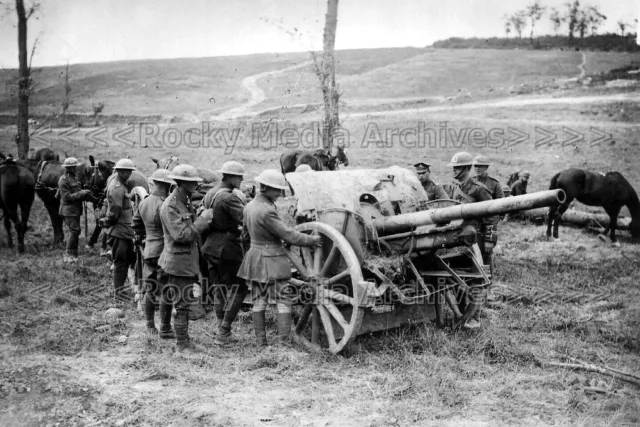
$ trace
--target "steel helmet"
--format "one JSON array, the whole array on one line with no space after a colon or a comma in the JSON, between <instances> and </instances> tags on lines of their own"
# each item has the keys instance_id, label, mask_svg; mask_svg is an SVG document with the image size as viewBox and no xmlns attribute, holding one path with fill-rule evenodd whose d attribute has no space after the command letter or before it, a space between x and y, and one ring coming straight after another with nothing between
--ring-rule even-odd
<instances>
[{"instance_id":1,"label":"steel helmet","mask_svg":"<svg viewBox=\"0 0 640 427\"><path fill-rule=\"evenodd\" d=\"M133 162L129 159L124 158L117 161L114 167L115 170L134 170L135 168Z\"/></svg>"},{"instance_id":2,"label":"steel helmet","mask_svg":"<svg viewBox=\"0 0 640 427\"><path fill-rule=\"evenodd\" d=\"M490 166L491 163L487 157L482 155L479 155L475 157L473 161L474 166Z\"/></svg>"},{"instance_id":3,"label":"steel helmet","mask_svg":"<svg viewBox=\"0 0 640 427\"><path fill-rule=\"evenodd\" d=\"M467 152L458 152L452 157L451 162L446 166L450 167L465 166L469 166L473 165L473 159L472 155Z\"/></svg>"},{"instance_id":4,"label":"steel helmet","mask_svg":"<svg viewBox=\"0 0 640 427\"><path fill-rule=\"evenodd\" d=\"M74 167L78 166L78 161L76 158L72 157L69 157L65 159L62 165L62 166L66 168L70 167Z\"/></svg>"},{"instance_id":5,"label":"steel helmet","mask_svg":"<svg viewBox=\"0 0 640 427\"><path fill-rule=\"evenodd\" d=\"M240 163L236 161L228 161L223 164L219 172L225 174L229 175L244 176L246 173L244 166Z\"/></svg>"},{"instance_id":6,"label":"steel helmet","mask_svg":"<svg viewBox=\"0 0 640 427\"><path fill-rule=\"evenodd\" d=\"M307 164L302 164L298 166L297 166L295 170L295 172L311 172L314 170Z\"/></svg>"},{"instance_id":7,"label":"steel helmet","mask_svg":"<svg viewBox=\"0 0 640 427\"><path fill-rule=\"evenodd\" d=\"M196 168L190 165L186 164L182 164L176 166L172 171L168 178L176 180L184 181L199 182L203 181L203 179L199 177Z\"/></svg>"},{"instance_id":8,"label":"steel helmet","mask_svg":"<svg viewBox=\"0 0 640 427\"><path fill-rule=\"evenodd\" d=\"M150 179L154 181L167 183L171 184L175 183L169 178L169 175L171 175L171 172L165 169L156 169L158 170L154 171L150 178Z\"/></svg>"},{"instance_id":9,"label":"steel helmet","mask_svg":"<svg viewBox=\"0 0 640 427\"><path fill-rule=\"evenodd\" d=\"M530 177L530 173L527 171L523 171L521 175L523 176L521 177L528 177L526 178Z\"/></svg>"},{"instance_id":10,"label":"steel helmet","mask_svg":"<svg viewBox=\"0 0 640 427\"><path fill-rule=\"evenodd\" d=\"M287 190L287 184L283 174L275 169L268 169L263 171L260 175L255 178L255 181L266 186L282 190Z\"/></svg>"}]
</instances>

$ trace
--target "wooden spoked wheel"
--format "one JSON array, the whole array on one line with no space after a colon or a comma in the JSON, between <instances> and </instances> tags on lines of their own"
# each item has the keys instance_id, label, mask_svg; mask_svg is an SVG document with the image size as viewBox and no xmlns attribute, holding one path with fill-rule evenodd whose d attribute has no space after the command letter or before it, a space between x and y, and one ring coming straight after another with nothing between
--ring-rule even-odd
<instances>
[{"instance_id":1,"label":"wooden spoked wheel","mask_svg":"<svg viewBox=\"0 0 640 427\"><path fill-rule=\"evenodd\" d=\"M323 223L311 222L295 226L297 231L323 236L323 247L292 247L289 251L289 256L296 271L290 282L298 288L302 310L299 318L295 325L295 340L310 349L317 350L324 348L335 354L339 352L356 336L362 321L364 312L360 305L366 296L362 294L364 289L361 285L364 280L357 256L345 238L335 228Z\"/></svg>"}]
</instances>

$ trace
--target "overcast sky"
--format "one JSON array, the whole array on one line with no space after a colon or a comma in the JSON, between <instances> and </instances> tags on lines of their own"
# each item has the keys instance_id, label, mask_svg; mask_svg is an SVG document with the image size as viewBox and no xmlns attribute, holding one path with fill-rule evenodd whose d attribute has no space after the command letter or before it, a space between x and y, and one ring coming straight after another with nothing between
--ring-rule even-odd
<instances>
[{"instance_id":1,"label":"overcast sky","mask_svg":"<svg viewBox=\"0 0 640 427\"><path fill-rule=\"evenodd\" d=\"M29 23L29 38L31 42L40 34L41 43L34 59L35 66L133 59L199 57L256 53L302 51L320 48L327 0L42 0L42 11ZM532 0L340 0L336 49L413 46L423 47L439 40L454 36L469 37L504 36L502 16L525 7ZM609 18L598 32L619 31L616 24L619 19L632 20L640 15L640 2L636 0L596 0L582 3L596 5ZM17 31L13 12L0 21L0 67L17 68ZM552 33L551 25L546 15L536 26L536 33ZM564 0L542 0L543 5L564 9ZM14 0L3 0L11 5Z\"/></svg>"}]
</instances>

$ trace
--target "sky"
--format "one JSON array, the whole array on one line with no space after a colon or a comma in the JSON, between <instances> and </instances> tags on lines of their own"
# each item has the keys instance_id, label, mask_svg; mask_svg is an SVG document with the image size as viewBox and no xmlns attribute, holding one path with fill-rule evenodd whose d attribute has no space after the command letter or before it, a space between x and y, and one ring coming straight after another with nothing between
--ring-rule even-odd
<instances>
[{"instance_id":1,"label":"sky","mask_svg":"<svg viewBox=\"0 0 640 427\"><path fill-rule=\"evenodd\" d=\"M38 35L39 43L33 61L34 66L41 66L137 59L223 56L256 53L304 51L321 48L327 0L42 0L41 10L29 22L29 36L30 46ZM533 0L339 0L336 49L345 49L412 46L423 47L449 37L483 37L504 36L503 16L524 8ZM594 0L583 4L597 5L608 18L599 32L618 32L617 20L630 21L640 16L640 2L636 0ZM0 68L17 68L17 31L15 13L3 13L0 23ZM546 15L536 26L536 34L554 32ZM541 0L543 5L564 10L565 0ZM12 6L14 0L0 0Z\"/></svg>"}]
</instances>

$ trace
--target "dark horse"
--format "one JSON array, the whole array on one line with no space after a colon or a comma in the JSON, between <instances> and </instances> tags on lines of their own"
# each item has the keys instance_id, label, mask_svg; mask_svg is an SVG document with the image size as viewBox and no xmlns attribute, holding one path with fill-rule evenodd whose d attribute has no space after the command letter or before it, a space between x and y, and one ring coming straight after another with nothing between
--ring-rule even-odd
<instances>
[{"instance_id":1,"label":"dark horse","mask_svg":"<svg viewBox=\"0 0 640 427\"><path fill-rule=\"evenodd\" d=\"M551 237L551 228L553 223L553 236L557 239L559 223L563 214L568 208L571 202L575 199L586 205L593 206L602 206L610 217L609 227L604 234L610 229L610 238L614 246L619 246L615 234L618 216L622 207L626 205L630 212L632 219L630 226L631 235L635 239L640 238L640 202L637 194L629 182L619 172L610 172L603 174L572 168L557 173L551 180L549 190L562 189L567 194L565 203L550 206L548 221L547 236Z\"/></svg>"},{"instance_id":2,"label":"dark horse","mask_svg":"<svg viewBox=\"0 0 640 427\"><path fill-rule=\"evenodd\" d=\"M15 225L18 242L18 252L23 253L25 249L24 244L24 236L27 230L29 216L35 195L35 181L31 172L24 167L10 159L0 163L0 206L4 215L4 223L8 238L8 244L9 248L13 248L13 242L11 232L11 220ZM18 206L20 209L20 219L18 219Z\"/></svg>"},{"instance_id":3,"label":"dark horse","mask_svg":"<svg viewBox=\"0 0 640 427\"><path fill-rule=\"evenodd\" d=\"M333 170L338 169L338 166L341 162L344 166L348 166L349 162L344 150L343 146L334 146L328 155L323 149L319 149L312 153L300 150L291 151L282 154L280 158L281 169L283 174L294 172L297 167L302 164L308 164L314 171Z\"/></svg>"}]
</instances>

